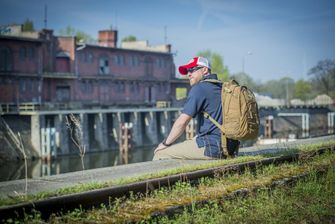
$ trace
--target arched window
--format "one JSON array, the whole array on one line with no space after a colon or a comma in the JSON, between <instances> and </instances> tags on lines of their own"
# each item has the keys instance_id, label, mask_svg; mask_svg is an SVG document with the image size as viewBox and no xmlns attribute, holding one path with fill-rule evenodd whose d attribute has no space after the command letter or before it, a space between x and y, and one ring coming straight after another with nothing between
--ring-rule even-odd
<instances>
[{"instance_id":1,"label":"arched window","mask_svg":"<svg viewBox=\"0 0 335 224\"><path fill-rule=\"evenodd\" d=\"M13 60L12 51L7 47L0 46L0 71L12 71L13 69Z\"/></svg>"}]
</instances>

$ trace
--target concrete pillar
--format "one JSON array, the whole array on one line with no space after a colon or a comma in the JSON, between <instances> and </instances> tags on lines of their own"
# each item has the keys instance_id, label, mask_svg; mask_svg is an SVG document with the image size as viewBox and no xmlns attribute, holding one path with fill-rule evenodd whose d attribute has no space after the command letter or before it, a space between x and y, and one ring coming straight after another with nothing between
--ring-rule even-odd
<instances>
[{"instance_id":1,"label":"concrete pillar","mask_svg":"<svg viewBox=\"0 0 335 224\"><path fill-rule=\"evenodd\" d=\"M267 116L266 115L265 120L264 136L266 138L272 138L273 128L273 121L274 117L271 115Z\"/></svg>"},{"instance_id":2,"label":"concrete pillar","mask_svg":"<svg viewBox=\"0 0 335 224\"><path fill-rule=\"evenodd\" d=\"M40 127L40 133L41 157L45 159L50 160L52 156L53 157L57 157L56 142L56 130L54 126L51 125L54 123L54 117L47 116L41 116L40 119L42 118L43 120L44 125Z\"/></svg>"},{"instance_id":3,"label":"concrete pillar","mask_svg":"<svg viewBox=\"0 0 335 224\"><path fill-rule=\"evenodd\" d=\"M160 121L161 125L160 128L160 132L165 139L169 133L171 129L171 122L172 124L171 118L171 114L169 112L165 111L164 112L160 114Z\"/></svg>"},{"instance_id":4,"label":"concrete pillar","mask_svg":"<svg viewBox=\"0 0 335 224\"><path fill-rule=\"evenodd\" d=\"M149 112L145 114L145 120L144 118L145 124L145 129L150 142L147 143L150 144L157 144L158 142L157 126L156 113L153 112Z\"/></svg>"},{"instance_id":5,"label":"concrete pillar","mask_svg":"<svg viewBox=\"0 0 335 224\"><path fill-rule=\"evenodd\" d=\"M37 153L39 157L42 157L43 153L42 148L42 142L41 129L44 128L45 128L45 116L43 115L32 115L31 118L31 140L33 148Z\"/></svg>"},{"instance_id":6,"label":"concrete pillar","mask_svg":"<svg viewBox=\"0 0 335 224\"><path fill-rule=\"evenodd\" d=\"M307 114L303 114L302 117L302 135L303 139L305 137L309 137L309 114L305 113Z\"/></svg>"},{"instance_id":7,"label":"concrete pillar","mask_svg":"<svg viewBox=\"0 0 335 224\"><path fill-rule=\"evenodd\" d=\"M116 140L117 136L113 135L115 134L114 127L114 123L113 118L114 114L112 113L108 113L107 115L106 113L107 125L107 136L108 148L111 149L116 149L118 144L117 145Z\"/></svg>"},{"instance_id":8,"label":"concrete pillar","mask_svg":"<svg viewBox=\"0 0 335 224\"><path fill-rule=\"evenodd\" d=\"M141 113L139 112L133 112L131 116L131 121L133 125L132 134L133 139L131 140L134 142L135 146L142 146L143 144L143 135L141 127L142 126L141 121Z\"/></svg>"},{"instance_id":9,"label":"concrete pillar","mask_svg":"<svg viewBox=\"0 0 335 224\"><path fill-rule=\"evenodd\" d=\"M297 117L301 116L302 126L302 138L310 137L309 136L309 125L310 115L307 113L278 113L278 116L299 116Z\"/></svg>"},{"instance_id":10,"label":"concrete pillar","mask_svg":"<svg viewBox=\"0 0 335 224\"><path fill-rule=\"evenodd\" d=\"M88 152L90 151L89 132L90 131L88 127L88 116L89 115L82 113L79 115L81 127L82 133L82 143L85 147L87 153ZM76 150L78 150L77 148Z\"/></svg>"},{"instance_id":11,"label":"concrete pillar","mask_svg":"<svg viewBox=\"0 0 335 224\"><path fill-rule=\"evenodd\" d=\"M328 134L333 134L334 132L335 116L335 112L328 112L327 116L328 118Z\"/></svg>"},{"instance_id":12,"label":"concrete pillar","mask_svg":"<svg viewBox=\"0 0 335 224\"><path fill-rule=\"evenodd\" d=\"M107 115L104 113L99 113L95 115L95 127L94 132L95 130L95 136L96 140L98 143L101 150L105 150L108 149L107 128Z\"/></svg>"},{"instance_id":13,"label":"concrete pillar","mask_svg":"<svg viewBox=\"0 0 335 224\"><path fill-rule=\"evenodd\" d=\"M115 113L111 116L113 116L113 136L115 136L115 141L116 141L118 145L120 141L120 126L123 121L124 121L123 116L123 114L119 112L118 113Z\"/></svg>"},{"instance_id":14,"label":"concrete pillar","mask_svg":"<svg viewBox=\"0 0 335 224\"><path fill-rule=\"evenodd\" d=\"M56 132L55 140L57 149L58 155L66 155L70 153L69 142L69 131L67 127L66 122L65 115L59 114L60 115L55 115L54 119Z\"/></svg>"},{"instance_id":15,"label":"concrete pillar","mask_svg":"<svg viewBox=\"0 0 335 224\"><path fill-rule=\"evenodd\" d=\"M190 140L193 139L194 135L195 137L195 119L191 119L189 123L186 128L185 132L186 136L186 140Z\"/></svg>"}]
</instances>

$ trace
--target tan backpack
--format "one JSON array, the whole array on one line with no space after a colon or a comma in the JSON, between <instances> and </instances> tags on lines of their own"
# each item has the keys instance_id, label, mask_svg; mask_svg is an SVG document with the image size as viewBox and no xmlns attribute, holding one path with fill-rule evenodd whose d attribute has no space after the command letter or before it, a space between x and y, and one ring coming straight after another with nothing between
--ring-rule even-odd
<instances>
[{"instance_id":1,"label":"tan backpack","mask_svg":"<svg viewBox=\"0 0 335 224\"><path fill-rule=\"evenodd\" d=\"M211 120L221 131L221 142L223 150L225 156L231 156L227 149L227 138L237 140L248 140L257 138L259 129L259 119L258 108L256 100L254 95L252 91L245 86L240 86L237 81L233 80L228 82L224 82L222 87L221 98L222 102L223 124L221 125L206 112L203 112L205 117ZM204 81L214 83L223 83L213 79L202 80Z\"/></svg>"}]
</instances>

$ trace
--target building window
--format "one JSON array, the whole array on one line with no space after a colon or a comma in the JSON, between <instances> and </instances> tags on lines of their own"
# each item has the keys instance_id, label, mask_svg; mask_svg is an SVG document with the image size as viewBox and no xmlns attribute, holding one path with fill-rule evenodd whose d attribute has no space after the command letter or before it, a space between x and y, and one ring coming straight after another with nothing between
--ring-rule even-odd
<instances>
[{"instance_id":1,"label":"building window","mask_svg":"<svg viewBox=\"0 0 335 224\"><path fill-rule=\"evenodd\" d=\"M88 53L88 61L87 59L88 63L93 63L93 54L92 53Z\"/></svg>"},{"instance_id":2,"label":"building window","mask_svg":"<svg viewBox=\"0 0 335 224\"><path fill-rule=\"evenodd\" d=\"M29 79L27 80L26 81L26 87L28 91L32 91L33 89L33 81Z\"/></svg>"},{"instance_id":3,"label":"building window","mask_svg":"<svg viewBox=\"0 0 335 224\"><path fill-rule=\"evenodd\" d=\"M0 71L11 71L13 66L13 61L12 54L11 50L7 47L1 47L0 45Z\"/></svg>"},{"instance_id":4,"label":"building window","mask_svg":"<svg viewBox=\"0 0 335 224\"><path fill-rule=\"evenodd\" d=\"M116 60L117 60L117 64L120 65L124 65L125 63L124 56L122 55L117 55Z\"/></svg>"},{"instance_id":5,"label":"building window","mask_svg":"<svg viewBox=\"0 0 335 224\"><path fill-rule=\"evenodd\" d=\"M133 94L136 90L137 93L137 84L134 80L133 82L131 82L130 86L130 90Z\"/></svg>"},{"instance_id":6,"label":"building window","mask_svg":"<svg viewBox=\"0 0 335 224\"><path fill-rule=\"evenodd\" d=\"M32 47L28 47L27 50L27 57L30 61L31 60L34 58L35 54L35 49Z\"/></svg>"},{"instance_id":7,"label":"building window","mask_svg":"<svg viewBox=\"0 0 335 224\"><path fill-rule=\"evenodd\" d=\"M93 59L93 55L92 53L82 52L84 51L81 52L79 58L80 56L80 61L84 63L93 63L94 57Z\"/></svg>"},{"instance_id":8,"label":"building window","mask_svg":"<svg viewBox=\"0 0 335 224\"><path fill-rule=\"evenodd\" d=\"M20 83L20 90L21 92L25 92L26 90L26 84L25 80L21 79L19 83Z\"/></svg>"},{"instance_id":9,"label":"building window","mask_svg":"<svg viewBox=\"0 0 335 224\"><path fill-rule=\"evenodd\" d=\"M132 55L131 59L132 58L131 62L132 60L132 66L138 66L139 64L139 60L137 56Z\"/></svg>"},{"instance_id":10,"label":"building window","mask_svg":"<svg viewBox=\"0 0 335 224\"><path fill-rule=\"evenodd\" d=\"M34 91L34 81L29 79L21 79L19 82L20 90L22 92L29 91L31 91L29 92Z\"/></svg>"},{"instance_id":11,"label":"building window","mask_svg":"<svg viewBox=\"0 0 335 224\"><path fill-rule=\"evenodd\" d=\"M156 63L157 67L161 68L162 66L162 59L158 58L157 57Z\"/></svg>"},{"instance_id":12,"label":"building window","mask_svg":"<svg viewBox=\"0 0 335 224\"><path fill-rule=\"evenodd\" d=\"M70 86L56 86L56 101L59 102L66 102L70 101L71 97L70 92Z\"/></svg>"},{"instance_id":13,"label":"building window","mask_svg":"<svg viewBox=\"0 0 335 224\"><path fill-rule=\"evenodd\" d=\"M79 55L80 61L84 63L86 62L86 53L82 51Z\"/></svg>"},{"instance_id":14,"label":"building window","mask_svg":"<svg viewBox=\"0 0 335 224\"><path fill-rule=\"evenodd\" d=\"M118 92L123 92L121 93L125 92L125 83L123 82L119 82L118 85Z\"/></svg>"},{"instance_id":15,"label":"building window","mask_svg":"<svg viewBox=\"0 0 335 224\"><path fill-rule=\"evenodd\" d=\"M103 57L99 59L99 74L109 74L109 62L107 57Z\"/></svg>"},{"instance_id":16,"label":"building window","mask_svg":"<svg viewBox=\"0 0 335 224\"><path fill-rule=\"evenodd\" d=\"M19 51L19 56L22 61L26 59L26 52L27 54L26 49L25 47L21 47Z\"/></svg>"},{"instance_id":17,"label":"building window","mask_svg":"<svg viewBox=\"0 0 335 224\"><path fill-rule=\"evenodd\" d=\"M85 81L82 81L81 86L81 91L86 94L90 94L93 93L93 83L87 80L83 80Z\"/></svg>"}]
</instances>

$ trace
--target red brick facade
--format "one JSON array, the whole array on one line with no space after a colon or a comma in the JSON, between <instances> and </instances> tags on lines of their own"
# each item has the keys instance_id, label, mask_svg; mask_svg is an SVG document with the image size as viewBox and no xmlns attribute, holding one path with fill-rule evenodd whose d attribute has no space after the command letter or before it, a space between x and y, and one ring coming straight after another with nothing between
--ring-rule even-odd
<instances>
[{"instance_id":1,"label":"red brick facade","mask_svg":"<svg viewBox=\"0 0 335 224\"><path fill-rule=\"evenodd\" d=\"M173 55L169 52L157 52L116 48L117 31L103 31L99 32L100 43L104 46L96 45L86 45L77 43L75 37L60 37L54 36L52 30L43 30L38 34L38 38L32 38L4 35L0 35L0 103L5 104L35 103L56 106L60 104L76 105L76 107L95 106L134 105L152 105L157 101L174 101L175 96L174 88L179 85L188 88L187 81L175 79L175 66L173 60Z\"/></svg>"}]
</instances>

